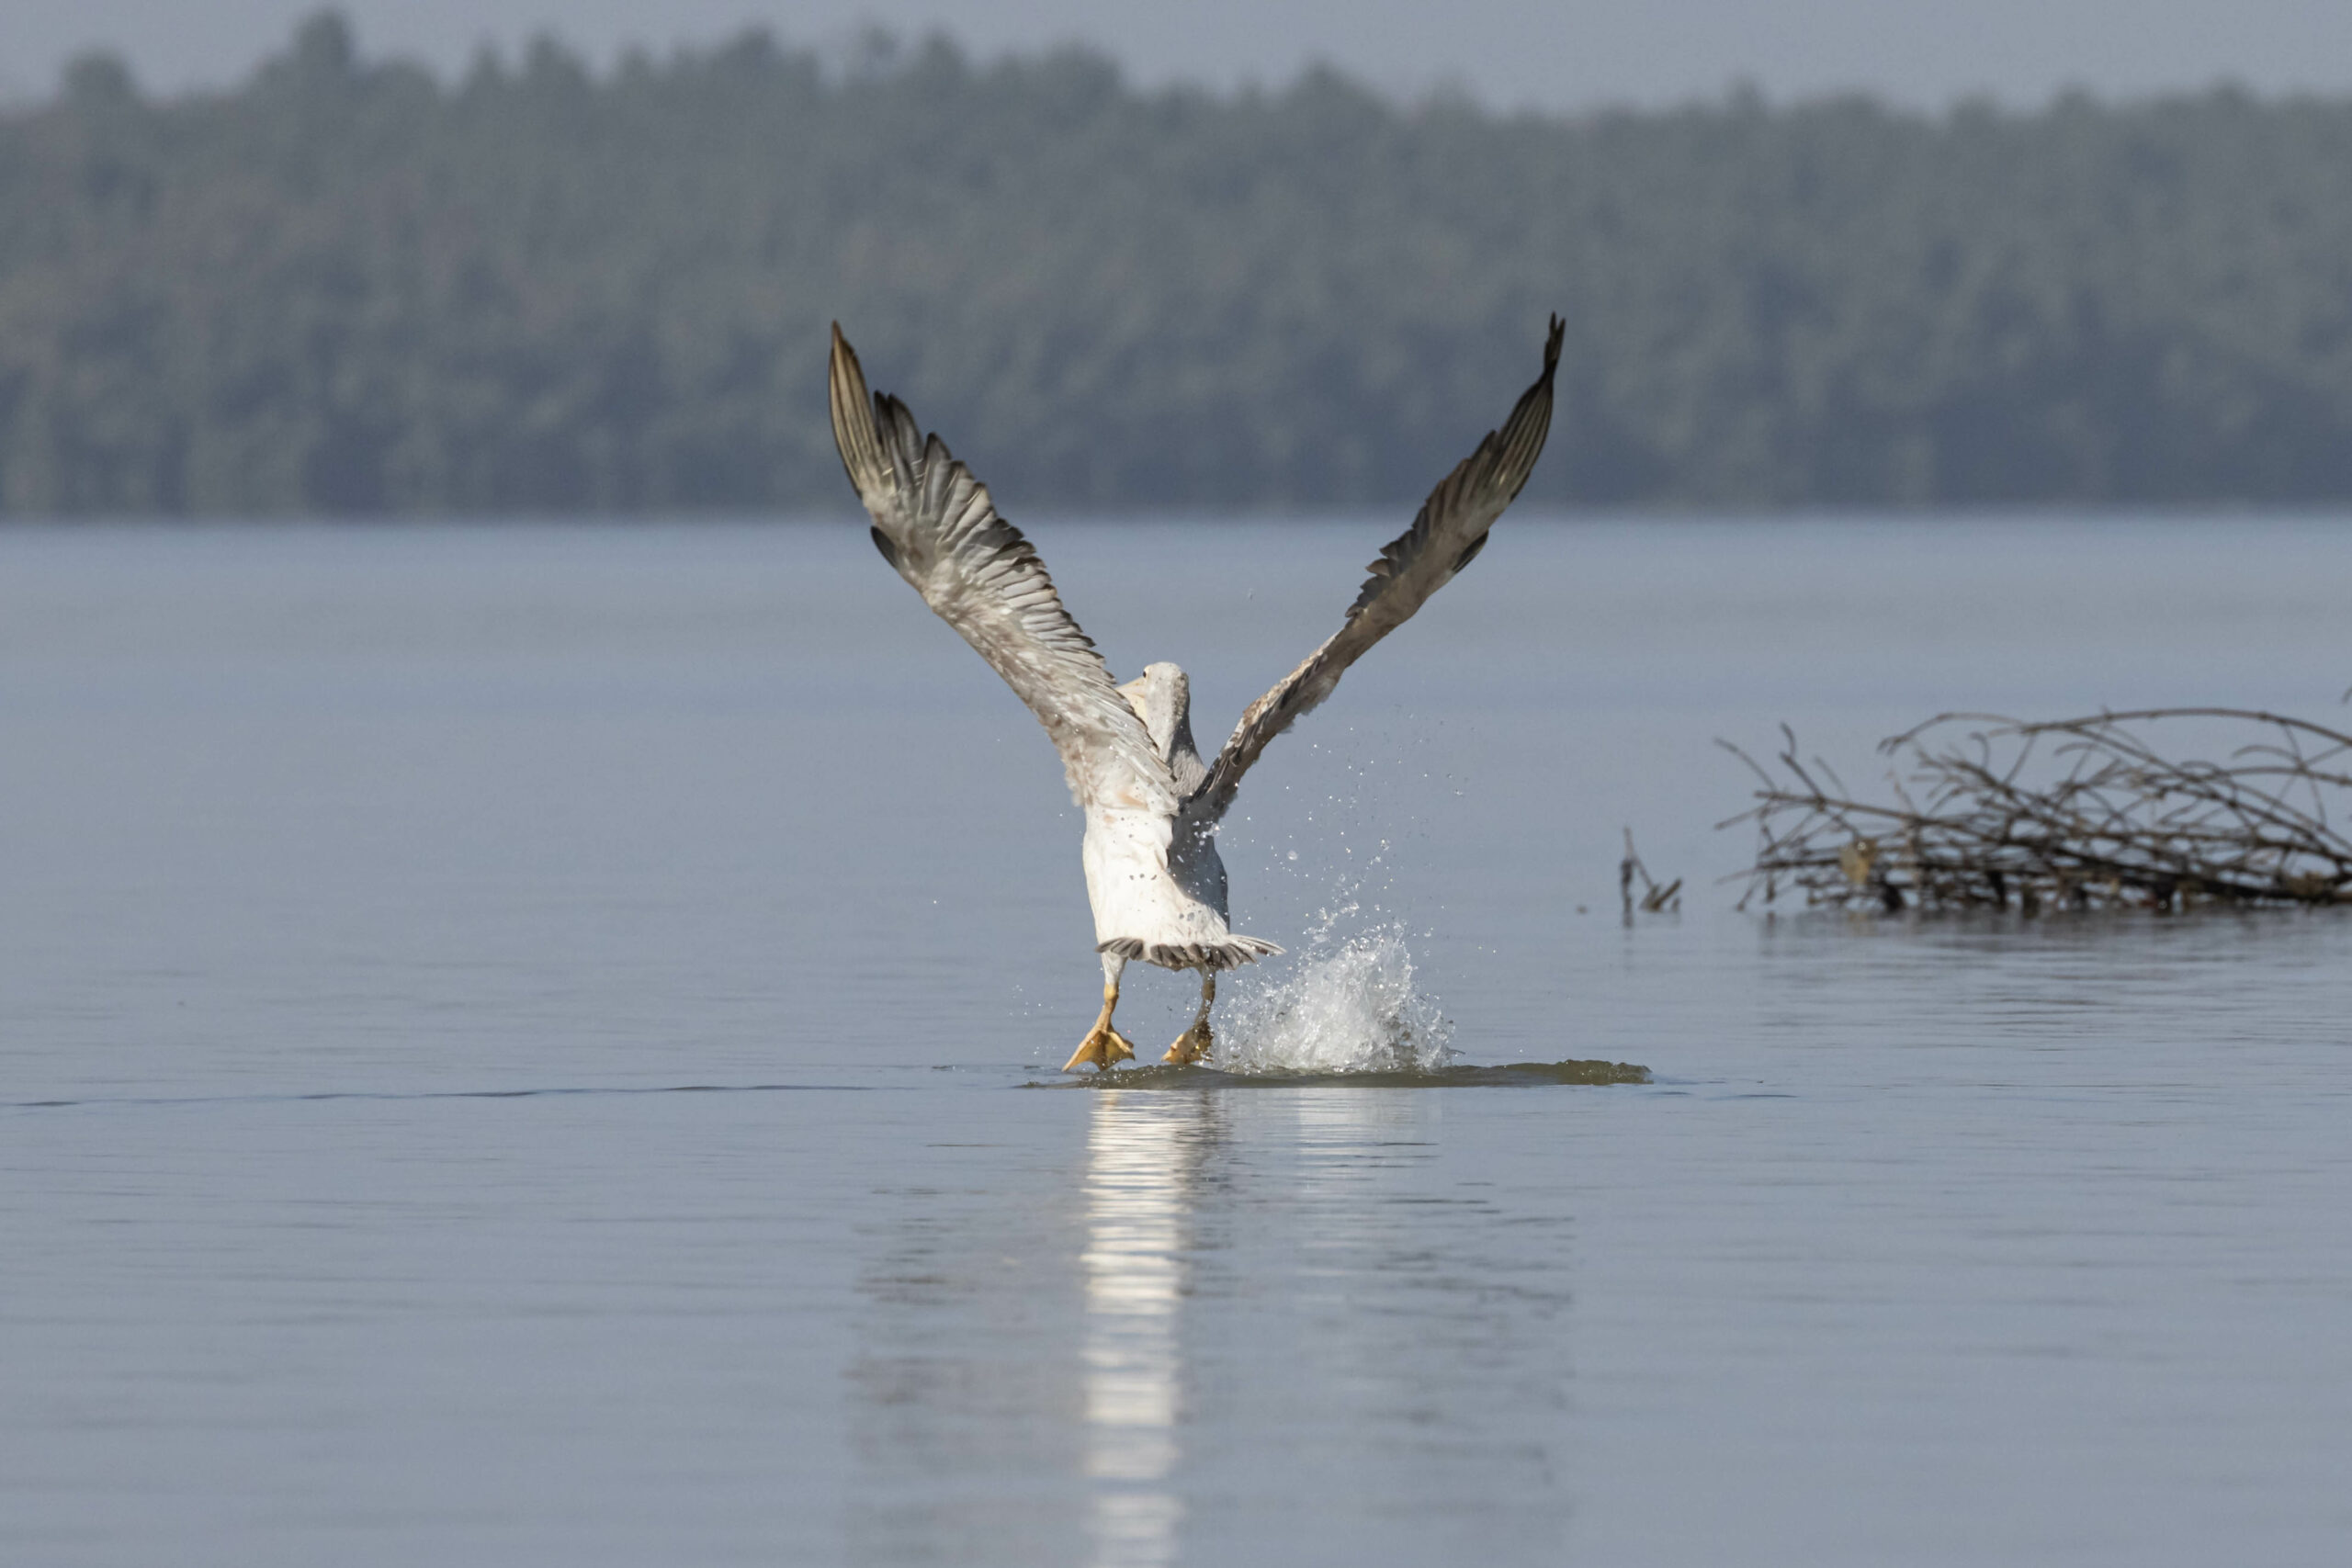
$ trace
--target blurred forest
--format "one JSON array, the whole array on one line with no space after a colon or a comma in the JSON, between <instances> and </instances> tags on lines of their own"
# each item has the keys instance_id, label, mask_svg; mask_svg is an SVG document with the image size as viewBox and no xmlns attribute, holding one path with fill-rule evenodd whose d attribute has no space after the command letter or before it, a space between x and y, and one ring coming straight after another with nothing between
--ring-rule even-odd
<instances>
[{"instance_id":1,"label":"blurred forest","mask_svg":"<svg viewBox=\"0 0 2352 1568\"><path fill-rule=\"evenodd\" d=\"M1741 95L1682 110L1555 118L1496 114L1460 100L1399 105L1328 73L1266 93L1140 92L1084 51L977 65L944 41L825 59L749 34L729 46L592 71L553 41L454 81L357 55L346 26L324 15L234 92L156 100L105 55L74 64L52 100L0 111L0 510L15 514L654 512L849 505L825 420L825 328L838 316L878 387L899 391L990 481L1010 510L1325 506L1415 500L1499 417L1535 369L1547 310L1569 321L1559 417L1530 497L1542 502L1713 508L2030 503L2315 503L2352 499L2352 100L2262 100L2231 91L2129 105L1912 116L1856 99L1774 107Z\"/></svg>"}]
</instances>

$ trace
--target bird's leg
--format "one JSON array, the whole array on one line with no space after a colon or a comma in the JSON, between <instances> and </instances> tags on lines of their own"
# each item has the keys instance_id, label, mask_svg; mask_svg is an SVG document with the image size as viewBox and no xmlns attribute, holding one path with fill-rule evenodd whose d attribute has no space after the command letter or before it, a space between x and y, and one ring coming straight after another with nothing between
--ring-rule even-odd
<instances>
[{"instance_id":1,"label":"bird's leg","mask_svg":"<svg viewBox=\"0 0 2352 1568\"><path fill-rule=\"evenodd\" d=\"M1215 971L1204 966L1202 970L1202 989L1199 1011L1193 1024L1169 1049L1163 1060L1168 1063L1193 1065L1205 1061L1213 1048L1214 1041L1209 1022L1209 1016L1215 995Z\"/></svg>"},{"instance_id":2,"label":"bird's leg","mask_svg":"<svg viewBox=\"0 0 2352 1568\"><path fill-rule=\"evenodd\" d=\"M1108 1069L1114 1063L1134 1057L1133 1045L1114 1030L1112 1021L1119 993L1119 981L1126 960L1109 953L1102 954L1104 980L1102 1010L1095 1024L1064 1068L1067 1072L1090 1063L1099 1069Z\"/></svg>"}]
</instances>

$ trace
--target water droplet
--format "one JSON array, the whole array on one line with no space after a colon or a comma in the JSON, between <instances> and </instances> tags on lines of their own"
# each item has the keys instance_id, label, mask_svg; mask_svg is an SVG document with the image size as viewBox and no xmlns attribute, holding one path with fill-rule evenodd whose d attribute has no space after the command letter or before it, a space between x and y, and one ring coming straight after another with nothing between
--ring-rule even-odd
<instances>
[{"instance_id":1,"label":"water droplet","mask_svg":"<svg viewBox=\"0 0 2352 1568\"><path fill-rule=\"evenodd\" d=\"M1460 1055L1449 1044L1453 1026L1412 984L1413 969L1401 932L1393 926L1360 931L1333 944L1319 943L1278 980L1268 980L1243 994L1221 1030L1220 1066L1237 1072L1436 1071Z\"/></svg>"}]
</instances>

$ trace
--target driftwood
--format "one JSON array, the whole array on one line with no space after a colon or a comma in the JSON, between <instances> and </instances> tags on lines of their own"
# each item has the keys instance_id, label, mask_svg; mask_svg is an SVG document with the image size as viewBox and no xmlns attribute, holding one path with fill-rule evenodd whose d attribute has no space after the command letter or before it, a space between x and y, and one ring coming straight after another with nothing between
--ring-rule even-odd
<instances>
[{"instance_id":1,"label":"driftwood","mask_svg":"<svg viewBox=\"0 0 2352 1568\"><path fill-rule=\"evenodd\" d=\"M1637 910L1646 913L1679 912L1682 879L1678 877L1666 884L1659 884L1650 874L1635 851L1629 826L1624 830L1625 854L1620 864L1621 902L1624 919L1631 923ZM1637 875L1644 888L1637 899L1634 887Z\"/></svg>"},{"instance_id":2,"label":"driftwood","mask_svg":"<svg viewBox=\"0 0 2352 1568\"><path fill-rule=\"evenodd\" d=\"M1890 764L1891 804L1858 800L1823 761L1801 761L1792 731L1772 768L1724 740L1760 778L1756 806L1719 826L1755 822L1761 839L1740 905L1798 890L1809 906L2041 910L2101 908L2181 908L2199 902L2313 905L2352 903L2352 843L2335 826L2352 807L2352 736L2272 713L2217 708L2150 709L2035 724L1991 715L1945 714L1880 744ZM2226 761L2171 761L2157 751L2144 731L2193 721L2239 737Z\"/></svg>"}]
</instances>

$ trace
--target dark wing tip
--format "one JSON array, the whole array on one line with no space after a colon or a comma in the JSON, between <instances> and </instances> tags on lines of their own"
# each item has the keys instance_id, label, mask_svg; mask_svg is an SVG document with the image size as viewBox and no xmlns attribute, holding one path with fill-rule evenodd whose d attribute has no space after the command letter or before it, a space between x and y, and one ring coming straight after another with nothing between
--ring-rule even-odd
<instances>
[{"instance_id":1,"label":"dark wing tip","mask_svg":"<svg viewBox=\"0 0 2352 1568\"><path fill-rule=\"evenodd\" d=\"M1548 336L1544 357L1544 378L1548 381L1555 373L1562 353L1566 323L1564 318L1555 313L1549 316Z\"/></svg>"},{"instance_id":2,"label":"dark wing tip","mask_svg":"<svg viewBox=\"0 0 2352 1568\"><path fill-rule=\"evenodd\" d=\"M885 478L871 400L857 356L835 321L832 324L829 373L829 400L837 449L854 488L865 499Z\"/></svg>"},{"instance_id":3,"label":"dark wing tip","mask_svg":"<svg viewBox=\"0 0 2352 1568\"><path fill-rule=\"evenodd\" d=\"M858 357L842 332L839 322L834 321L831 329L829 360L829 381L831 387L837 419L843 400L860 405L866 400L865 380Z\"/></svg>"}]
</instances>

